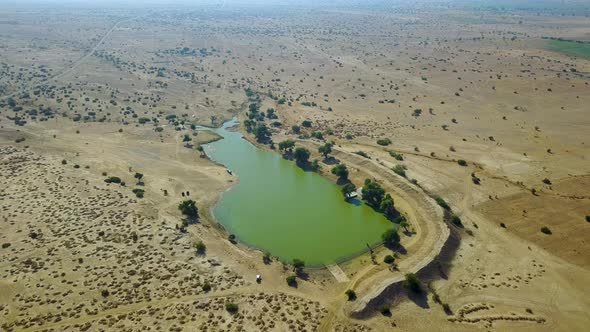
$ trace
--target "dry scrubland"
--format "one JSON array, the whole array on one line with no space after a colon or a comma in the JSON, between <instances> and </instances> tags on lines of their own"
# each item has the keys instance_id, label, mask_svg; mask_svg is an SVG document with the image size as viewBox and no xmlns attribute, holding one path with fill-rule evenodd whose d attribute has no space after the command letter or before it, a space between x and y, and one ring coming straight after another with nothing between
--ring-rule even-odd
<instances>
[{"instance_id":1,"label":"dry scrubland","mask_svg":"<svg viewBox=\"0 0 590 332\"><path fill-rule=\"evenodd\" d=\"M412 7L362 8L257 8L210 7L159 10L64 8L4 8L0 15L0 328L6 331L151 330L272 330L291 331L474 330L582 331L590 327L590 223L586 219L590 212L590 59L558 53L548 37L590 43L590 19L584 11L563 9L479 10L450 5L416 5ZM209 212L212 205L236 180L198 151L198 146L218 138L190 125L217 126L234 116L247 120L249 104L257 104L262 112L273 107L276 119L262 117L276 144L287 138L310 150L323 175L336 179L329 172L335 160L349 165L351 181L359 187L368 176L380 182L409 220L409 231L401 232L403 251L396 252L397 271L382 262L389 249L381 248L339 265L346 274L337 280L328 270L314 270L294 288L284 283L292 268L275 260L265 265L261 253L231 242ZM363 304L383 291L377 287L398 280L422 263L429 263L419 273L423 291L417 295L395 283L363 309ZM188 191L200 209L200 220L185 220L176 207ZM429 197L442 196L462 222L458 225ZM334 141L332 158L324 160L317 151L318 145ZM354 288L359 299L347 302L344 291ZM391 305L390 317L378 312L381 305ZM194 244L202 240L207 250L198 254ZM120 178L125 185L103 181L112 176ZM431 248L446 241L441 254ZM253 279L259 272L265 279L259 285ZM241 126L248 139L256 139Z\"/></svg>"}]
</instances>

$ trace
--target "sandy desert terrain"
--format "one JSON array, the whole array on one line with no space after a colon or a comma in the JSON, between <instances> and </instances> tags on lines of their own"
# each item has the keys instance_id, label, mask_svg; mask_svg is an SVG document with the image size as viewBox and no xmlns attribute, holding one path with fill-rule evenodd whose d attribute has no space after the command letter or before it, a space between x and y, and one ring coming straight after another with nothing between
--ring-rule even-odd
<instances>
[{"instance_id":1,"label":"sandy desert terrain","mask_svg":"<svg viewBox=\"0 0 590 332\"><path fill-rule=\"evenodd\" d=\"M0 328L4 331L468 331L587 331L590 323L590 9L585 1L436 1L306 2L296 5L210 1L202 4L127 5L67 3L10 3L0 6ZM393 248L386 245L326 268L307 268L294 274L293 266L233 239L212 213L222 194L240 181L202 151L201 146L221 138L201 127L218 127L235 116L240 122L239 131L258 148L293 159L279 144L288 140L310 152L308 168L342 186L331 170L337 164L347 165L350 183L362 188L365 179L374 179L393 199L396 208L408 221L399 227L400 243ZM196 201L199 218L189 218L177 209L182 200ZM419 289L408 286L407 274L417 276ZM318 149L329 144L331 150L325 159ZM396 257L394 265L383 261L388 255ZM296 275L296 288L285 279Z\"/></svg>"}]
</instances>

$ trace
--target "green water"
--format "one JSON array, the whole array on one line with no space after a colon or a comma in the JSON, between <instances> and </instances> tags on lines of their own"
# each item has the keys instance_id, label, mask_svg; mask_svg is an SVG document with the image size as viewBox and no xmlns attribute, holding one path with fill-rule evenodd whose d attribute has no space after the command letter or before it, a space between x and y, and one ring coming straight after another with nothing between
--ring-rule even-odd
<instances>
[{"instance_id":1,"label":"green water","mask_svg":"<svg viewBox=\"0 0 590 332\"><path fill-rule=\"evenodd\" d=\"M367 245L379 243L382 232L394 226L391 222L364 204L345 202L338 186L318 174L303 171L292 162L283 159L277 154L261 150L242 138L239 132L227 129L237 123L233 120L214 131L225 138L204 146L207 155L233 171L234 176L239 177L239 183L225 193L213 211L216 218L241 242L270 253L289 263L294 257L304 260L307 266L317 266L340 261L367 250Z\"/></svg>"}]
</instances>

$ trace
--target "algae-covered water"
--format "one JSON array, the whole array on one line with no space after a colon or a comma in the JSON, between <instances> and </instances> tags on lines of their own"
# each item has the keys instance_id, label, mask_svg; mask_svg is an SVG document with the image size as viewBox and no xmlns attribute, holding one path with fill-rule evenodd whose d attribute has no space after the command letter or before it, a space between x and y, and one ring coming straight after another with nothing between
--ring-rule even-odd
<instances>
[{"instance_id":1,"label":"algae-covered water","mask_svg":"<svg viewBox=\"0 0 590 332\"><path fill-rule=\"evenodd\" d=\"M223 195L213 212L218 221L241 242L270 253L289 263L294 258L303 259L307 266L320 266L340 261L367 250L367 244L371 245L379 242L383 232L394 225L387 219L364 204L353 204L345 201L340 191L340 187L316 173L303 171L292 162L283 159L280 155L262 150L245 140L239 132L227 129L237 124L235 119L224 124L222 128L212 129L224 138L204 146L207 155L215 161L224 165L239 178L239 182Z\"/></svg>"}]
</instances>

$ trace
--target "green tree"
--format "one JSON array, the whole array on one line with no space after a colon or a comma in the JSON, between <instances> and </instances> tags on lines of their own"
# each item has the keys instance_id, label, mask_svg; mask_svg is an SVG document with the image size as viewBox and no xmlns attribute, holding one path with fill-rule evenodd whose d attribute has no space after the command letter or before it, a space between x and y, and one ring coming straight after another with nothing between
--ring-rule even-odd
<instances>
[{"instance_id":1,"label":"green tree","mask_svg":"<svg viewBox=\"0 0 590 332\"><path fill-rule=\"evenodd\" d=\"M384 263L389 264L393 264L395 261L395 257L391 255L386 255L384 258Z\"/></svg>"},{"instance_id":2,"label":"green tree","mask_svg":"<svg viewBox=\"0 0 590 332\"><path fill-rule=\"evenodd\" d=\"M256 113L258 112L258 108L259 108L257 104L256 103L253 103L249 104L249 111L252 113Z\"/></svg>"},{"instance_id":3,"label":"green tree","mask_svg":"<svg viewBox=\"0 0 590 332\"><path fill-rule=\"evenodd\" d=\"M405 281L403 282L403 286L407 289L411 291L416 293L420 293L422 290L421 286L421 282L418 277L414 274L413 273L409 273L405 275Z\"/></svg>"},{"instance_id":4,"label":"green tree","mask_svg":"<svg viewBox=\"0 0 590 332\"><path fill-rule=\"evenodd\" d=\"M354 290L348 289L345 293L347 297L348 301L354 301L357 297L357 296Z\"/></svg>"},{"instance_id":5,"label":"green tree","mask_svg":"<svg viewBox=\"0 0 590 332\"><path fill-rule=\"evenodd\" d=\"M356 191L356 187L350 181L343 186L341 190L346 200L347 199L348 199L350 194Z\"/></svg>"},{"instance_id":6,"label":"green tree","mask_svg":"<svg viewBox=\"0 0 590 332\"><path fill-rule=\"evenodd\" d=\"M403 228L407 233L409 225L405 216L401 215L399 218L399 226Z\"/></svg>"},{"instance_id":7,"label":"green tree","mask_svg":"<svg viewBox=\"0 0 590 332\"><path fill-rule=\"evenodd\" d=\"M263 123L259 123L253 131L254 134L258 142L267 142L271 135L270 131L267 126Z\"/></svg>"},{"instance_id":8,"label":"green tree","mask_svg":"<svg viewBox=\"0 0 590 332\"><path fill-rule=\"evenodd\" d=\"M229 313L234 314L238 312L238 305L233 303L226 303L225 306L225 308Z\"/></svg>"},{"instance_id":9,"label":"green tree","mask_svg":"<svg viewBox=\"0 0 590 332\"><path fill-rule=\"evenodd\" d=\"M293 260L293 267L295 272L300 273L302 272L305 265L304 261L296 258L294 259Z\"/></svg>"},{"instance_id":10,"label":"green tree","mask_svg":"<svg viewBox=\"0 0 590 332\"><path fill-rule=\"evenodd\" d=\"M180 210L182 214L186 215L186 216L195 218L198 217L198 209L194 200L185 200L178 205L178 209Z\"/></svg>"},{"instance_id":11,"label":"green tree","mask_svg":"<svg viewBox=\"0 0 590 332\"><path fill-rule=\"evenodd\" d=\"M311 171L315 172L319 172L320 170L320 166L318 160L313 160L310 165L310 167Z\"/></svg>"},{"instance_id":12,"label":"green tree","mask_svg":"<svg viewBox=\"0 0 590 332\"><path fill-rule=\"evenodd\" d=\"M197 148L197 151L199 151L201 157L205 156L204 150L203 146L199 145Z\"/></svg>"},{"instance_id":13,"label":"green tree","mask_svg":"<svg viewBox=\"0 0 590 332\"><path fill-rule=\"evenodd\" d=\"M382 235L382 239L385 245L391 247L396 246L398 245L400 241L400 237L397 231L397 229L393 228L385 231Z\"/></svg>"},{"instance_id":14,"label":"green tree","mask_svg":"<svg viewBox=\"0 0 590 332\"><path fill-rule=\"evenodd\" d=\"M293 125L292 128L292 132L295 134L300 134L301 130L300 126L296 125Z\"/></svg>"},{"instance_id":15,"label":"green tree","mask_svg":"<svg viewBox=\"0 0 590 332\"><path fill-rule=\"evenodd\" d=\"M294 157L296 161L296 163L300 166L307 164L310 156L310 152L307 148L299 147L295 149L294 153Z\"/></svg>"},{"instance_id":16,"label":"green tree","mask_svg":"<svg viewBox=\"0 0 590 332\"><path fill-rule=\"evenodd\" d=\"M349 172L345 164L339 164L335 166L334 166L331 171L334 175L338 176L339 179L344 181L348 180Z\"/></svg>"},{"instance_id":17,"label":"green tree","mask_svg":"<svg viewBox=\"0 0 590 332\"><path fill-rule=\"evenodd\" d=\"M255 121L249 120L251 119L247 119L243 122L247 132L252 132L253 128L254 124L255 126Z\"/></svg>"},{"instance_id":18,"label":"green tree","mask_svg":"<svg viewBox=\"0 0 590 332\"><path fill-rule=\"evenodd\" d=\"M376 182L369 179L366 179L362 190L363 201L364 200L371 206L375 208L379 208L382 200L385 194L384 189Z\"/></svg>"},{"instance_id":19,"label":"green tree","mask_svg":"<svg viewBox=\"0 0 590 332\"><path fill-rule=\"evenodd\" d=\"M309 120L304 120L301 125L304 127L308 128L312 126L312 122Z\"/></svg>"},{"instance_id":20,"label":"green tree","mask_svg":"<svg viewBox=\"0 0 590 332\"><path fill-rule=\"evenodd\" d=\"M185 146L189 147L187 146L189 146L189 142L193 140L192 139L188 134L184 134L183 141L184 143L185 141Z\"/></svg>"},{"instance_id":21,"label":"green tree","mask_svg":"<svg viewBox=\"0 0 590 332\"><path fill-rule=\"evenodd\" d=\"M296 287L297 285L297 280L295 275L291 275L291 276L286 277L286 280L287 284L291 287Z\"/></svg>"},{"instance_id":22,"label":"green tree","mask_svg":"<svg viewBox=\"0 0 590 332\"><path fill-rule=\"evenodd\" d=\"M385 195L381 201L380 205L380 209L384 215L385 214L388 218L392 218L396 211L395 210L394 205L394 201L390 194L385 194Z\"/></svg>"},{"instance_id":23,"label":"green tree","mask_svg":"<svg viewBox=\"0 0 590 332\"><path fill-rule=\"evenodd\" d=\"M294 148L295 144L296 143L292 140L288 139L279 143L279 150L283 151L290 151Z\"/></svg>"},{"instance_id":24,"label":"green tree","mask_svg":"<svg viewBox=\"0 0 590 332\"><path fill-rule=\"evenodd\" d=\"M322 154L326 159L328 156L332 151L332 144L330 143L323 144L325 145L320 146L318 150L320 154Z\"/></svg>"},{"instance_id":25,"label":"green tree","mask_svg":"<svg viewBox=\"0 0 590 332\"><path fill-rule=\"evenodd\" d=\"M143 174L141 173L136 172L134 176L134 178L138 179L138 183L141 183L142 177L143 179Z\"/></svg>"},{"instance_id":26,"label":"green tree","mask_svg":"<svg viewBox=\"0 0 590 332\"><path fill-rule=\"evenodd\" d=\"M311 135L314 139L315 138L319 140L323 140L324 138L324 137L321 131L316 131L311 134Z\"/></svg>"}]
</instances>

